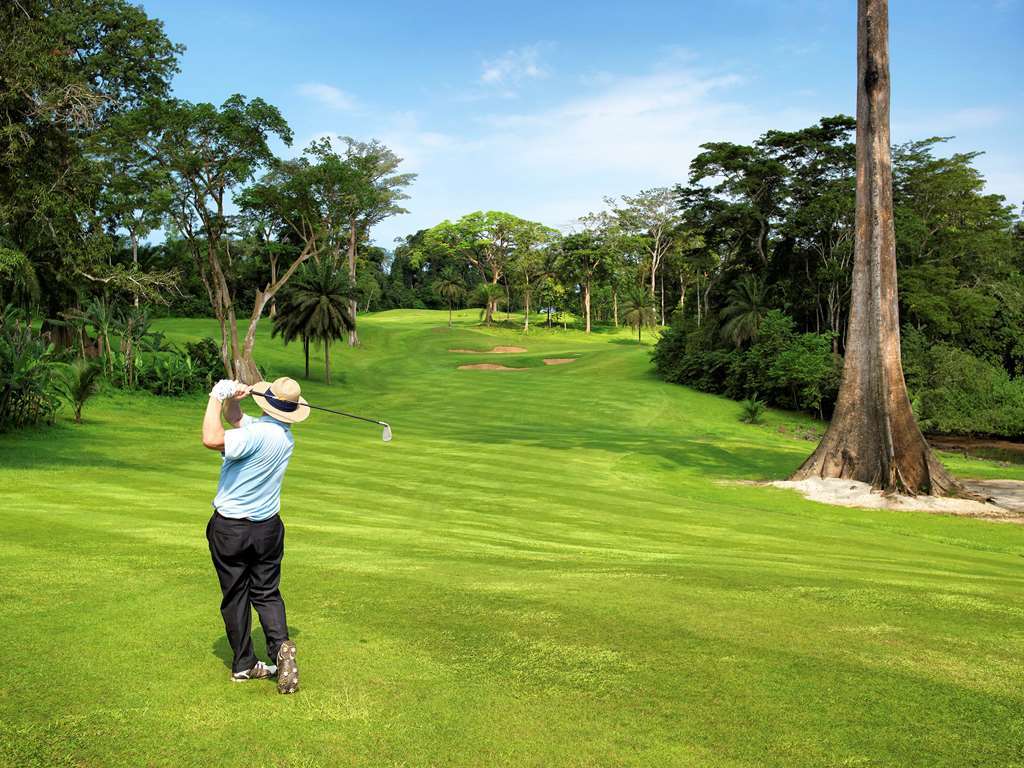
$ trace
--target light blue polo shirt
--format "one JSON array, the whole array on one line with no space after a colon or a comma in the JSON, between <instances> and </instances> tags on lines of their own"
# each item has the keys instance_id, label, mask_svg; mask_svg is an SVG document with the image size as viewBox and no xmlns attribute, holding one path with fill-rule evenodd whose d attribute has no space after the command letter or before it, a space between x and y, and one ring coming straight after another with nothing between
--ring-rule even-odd
<instances>
[{"instance_id":1,"label":"light blue polo shirt","mask_svg":"<svg viewBox=\"0 0 1024 768\"><path fill-rule=\"evenodd\" d=\"M212 504L219 514L228 518L263 521L279 513L281 484L294 446L294 439L289 425L264 414L259 420L244 414L239 428L225 430L223 460L217 492Z\"/></svg>"}]
</instances>

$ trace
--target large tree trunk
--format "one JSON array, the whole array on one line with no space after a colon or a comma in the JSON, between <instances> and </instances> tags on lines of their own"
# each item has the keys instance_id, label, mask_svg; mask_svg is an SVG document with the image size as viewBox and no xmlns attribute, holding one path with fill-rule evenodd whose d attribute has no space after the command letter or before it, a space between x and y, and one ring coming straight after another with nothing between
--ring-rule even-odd
<instances>
[{"instance_id":1,"label":"large tree trunk","mask_svg":"<svg viewBox=\"0 0 1024 768\"><path fill-rule=\"evenodd\" d=\"M858 0L858 63L856 144L857 166L855 246L851 304L843 378L832 422L820 445L795 474L793 478L832 477L861 481L888 492L944 494L960 489L933 454L915 422L906 388L901 364L892 193L889 103L890 97L887 0Z\"/></svg>"},{"instance_id":2,"label":"large tree trunk","mask_svg":"<svg viewBox=\"0 0 1024 768\"><path fill-rule=\"evenodd\" d=\"M310 345L310 341L308 336L303 336L302 339L304 353L305 365L305 378L309 380L309 359L310 353L309 349Z\"/></svg>"},{"instance_id":3,"label":"large tree trunk","mask_svg":"<svg viewBox=\"0 0 1024 768\"><path fill-rule=\"evenodd\" d=\"M325 336L324 343L325 371L325 384L331 384L330 365L330 355L329 351L330 347L330 339Z\"/></svg>"},{"instance_id":4,"label":"large tree trunk","mask_svg":"<svg viewBox=\"0 0 1024 768\"><path fill-rule=\"evenodd\" d=\"M618 305L617 298L617 288L613 287L612 291L613 305L613 320L615 328L619 327Z\"/></svg>"}]
</instances>

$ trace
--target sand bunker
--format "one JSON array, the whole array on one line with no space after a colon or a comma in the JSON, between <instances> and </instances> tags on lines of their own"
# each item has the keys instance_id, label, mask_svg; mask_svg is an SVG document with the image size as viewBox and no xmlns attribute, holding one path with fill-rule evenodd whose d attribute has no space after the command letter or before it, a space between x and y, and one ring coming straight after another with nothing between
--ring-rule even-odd
<instances>
[{"instance_id":1,"label":"sand bunker","mask_svg":"<svg viewBox=\"0 0 1024 768\"><path fill-rule=\"evenodd\" d=\"M832 478L813 478L799 481L775 481L768 484L777 487L797 490L807 498L819 502L841 506L904 511L921 511L938 514L946 514L980 518L994 521L1024 524L1024 515L1002 506L966 499L925 496L914 497L887 495L872 489L868 483Z\"/></svg>"},{"instance_id":2,"label":"sand bunker","mask_svg":"<svg viewBox=\"0 0 1024 768\"><path fill-rule=\"evenodd\" d=\"M512 367L508 367L503 365L486 363L482 363L480 364L470 364L457 366L459 370L483 370L506 371L518 371L527 370L526 368Z\"/></svg>"},{"instance_id":3,"label":"sand bunker","mask_svg":"<svg viewBox=\"0 0 1024 768\"><path fill-rule=\"evenodd\" d=\"M547 358L543 359L544 365L559 365L576 362L576 358Z\"/></svg>"},{"instance_id":4,"label":"sand bunker","mask_svg":"<svg viewBox=\"0 0 1024 768\"><path fill-rule=\"evenodd\" d=\"M497 346L489 350L478 350L457 348L447 350L451 353L476 354L502 354L523 353L529 351L525 348L514 346Z\"/></svg>"}]
</instances>

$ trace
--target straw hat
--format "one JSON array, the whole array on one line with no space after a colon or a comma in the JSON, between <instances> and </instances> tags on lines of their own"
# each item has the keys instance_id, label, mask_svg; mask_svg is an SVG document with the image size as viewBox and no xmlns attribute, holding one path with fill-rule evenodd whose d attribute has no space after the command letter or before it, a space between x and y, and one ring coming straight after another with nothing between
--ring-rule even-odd
<instances>
[{"instance_id":1,"label":"straw hat","mask_svg":"<svg viewBox=\"0 0 1024 768\"><path fill-rule=\"evenodd\" d=\"M252 386L252 392L259 395L253 399L265 413L280 421L288 423L298 423L303 421L310 415L310 409L305 399L300 396L301 390L300 385L293 379L286 377L281 377L272 382L261 381Z\"/></svg>"}]
</instances>

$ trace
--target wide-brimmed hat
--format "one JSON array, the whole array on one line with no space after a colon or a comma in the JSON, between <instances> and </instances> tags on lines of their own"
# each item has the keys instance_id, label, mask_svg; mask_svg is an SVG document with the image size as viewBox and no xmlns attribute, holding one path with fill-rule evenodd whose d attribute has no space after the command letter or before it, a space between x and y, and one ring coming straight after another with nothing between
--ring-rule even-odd
<instances>
[{"instance_id":1,"label":"wide-brimmed hat","mask_svg":"<svg viewBox=\"0 0 1024 768\"><path fill-rule=\"evenodd\" d=\"M310 409L305 399L301 397L301 386L294 380L287 377L281 377L272 382L261 381L252 386L252 392L259 396L253 399L265 413L280 421L288 423L298 423L303 421L310 415Z\"/></svg>"}]
</instances>

